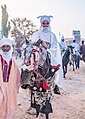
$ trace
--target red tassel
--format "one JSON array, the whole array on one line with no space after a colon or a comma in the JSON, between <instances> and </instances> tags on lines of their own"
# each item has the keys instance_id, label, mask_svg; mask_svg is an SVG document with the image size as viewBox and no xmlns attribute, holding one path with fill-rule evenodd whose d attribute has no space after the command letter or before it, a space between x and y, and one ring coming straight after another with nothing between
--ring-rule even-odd
<instances>
[{"instance_id":1,"label":"red tassel","mask_svg":"<svg viewBox=\"0 0 85 119\"><path fill-rule=\"evenodd\" d=\"M43 82L43 88L46 90L50 90L50 87L48 87L45 80Z\"/></svg>"},{"instance_id":2,"label":"red tassel","mask_svg":"<svg viewBox=\"0 0 85 119\"><path fill-rule=\"evenodd\" d=\"M53 69L58 68L60 67L60 64L56 65L58 66L52 66L52 68L55 68Z\"/></svg>"}]
</instances>

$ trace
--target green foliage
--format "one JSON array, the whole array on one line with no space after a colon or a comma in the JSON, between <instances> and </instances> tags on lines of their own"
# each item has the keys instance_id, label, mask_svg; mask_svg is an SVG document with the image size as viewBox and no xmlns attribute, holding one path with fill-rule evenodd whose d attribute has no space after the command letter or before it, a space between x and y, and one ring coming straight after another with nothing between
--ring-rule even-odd
<instances>
[{"instance_id":1,"label":"green foliage","mask_svg":"<svg viewBox=\"0 0 85 119\"><path fill-rule=\"evenodd\" d=\"M24 41L29 40L30 37L33 33L34 32L36 31L36 27L31 20L27 20L27 18L19 19L21 18L15 18L10 21L13 23L13 29L11 31L11 37L13 37L14 38L16 42L20 42L20 39L22 43L22 39L23 41L26 40Z\"/></svg>"},{"instance_id":2,"label":"green foliage","mask_svg":"<svg viewBox=\"0 0 85 119\"><path fill-rule=\"evenodd\" d=\"M2 6L1 7L2 11L2 15L1 28L2 35L5 35L3 36L8 37L9 32L11 27L10 26L10 22L8 22L8 14L6 5Z\"/></svg>"}]
</instances>

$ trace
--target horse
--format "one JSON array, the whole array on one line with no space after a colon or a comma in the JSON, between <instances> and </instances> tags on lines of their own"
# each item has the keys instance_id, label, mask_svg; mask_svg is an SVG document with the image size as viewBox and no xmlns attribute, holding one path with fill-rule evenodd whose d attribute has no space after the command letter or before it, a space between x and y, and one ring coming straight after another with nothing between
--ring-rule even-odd
<instances>
[{"instance_id":1,"label":"horse","mask_svg":"<svg viewBox=\"0 0 85 119\"><path fill-rule=\"evenodd\" d=\"M21 73L21 87L25 89L28 88L30 89L31 93L31 107L36 109L37 115L36 113L36 117L38 117L39 113L44 113L46 115L46 119L48 119L48 114L53 112L52 109L52 107L50 101L52 94L52 87L54 84L53 77L56 71L59 70L60 64L59 64L55 67L51 66L50 55L47 50L46 48L41 45L41 47L37 48L35 45L34 48L32 44L32 48L30 44L30 47L26 48L30 50L30 52L25 52L27 53L24 62L25 60L25 64L28 68L31 65L31 68L33 65L33 69L29 70L29 68L25 69L24 71L22 68ZM54 90L54 94L55 92L57 95L56 90L59 88L55 87L57 88Z\"/></svg>"},{"instance_id":2,"label":"horse","mask_svg":"<svg viewBox=\"0 0 85 119\"><path fill-rule=\"evenodd\" d=\"M75 51L75 55L73 52L73 48L74 49L72 46L71 51L70 63L70 67L72 64L73 68L73 70L74 72L76 68L76 70L79 69L80 65L80 55L79 51Z\"/></svg>"},{"instance_id":3,"label":"horse","mask_svg":"<svg viewBox=\"0 0 85 119\"><path fill-rule=\"evenodd\" d=\"M70 51L71 47L69 45L62 55L62 62L63 74L64 79L67 72L67 68L69 61L70 55L71 49Z\"/></svg>"}]
</instances>

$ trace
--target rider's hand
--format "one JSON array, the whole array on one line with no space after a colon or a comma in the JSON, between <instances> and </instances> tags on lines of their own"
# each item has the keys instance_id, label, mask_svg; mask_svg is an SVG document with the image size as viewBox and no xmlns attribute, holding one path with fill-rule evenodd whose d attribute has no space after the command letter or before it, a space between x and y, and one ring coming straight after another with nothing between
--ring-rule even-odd
<instances>
[{"instance_id":1,"label":"rider's hand","mask_svg":"<svg viewBox=\"0 0 85 119\"><path fill-rule=\"evenodd\" d=\"M39 47L42 41L41 40L40 38L34 45L38 47Z\"/></svg>"}]
</instances>

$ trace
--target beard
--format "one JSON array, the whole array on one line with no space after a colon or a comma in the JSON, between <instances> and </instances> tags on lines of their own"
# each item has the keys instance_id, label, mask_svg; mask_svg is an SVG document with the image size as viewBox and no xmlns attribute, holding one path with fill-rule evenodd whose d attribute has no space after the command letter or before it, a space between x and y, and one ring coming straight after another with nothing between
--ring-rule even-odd
<instances>
[{"instance_id":1,"label":"beard","mask_svg":"<svg viewBox=\"0 0 85 119\"><path fill-rule=\"evenodd\" d=\"M40 30L45 33L47 33L51 31L51 27L49 26L50 27L46 27L40 26Z\"/></svg>"}]
</instances>

